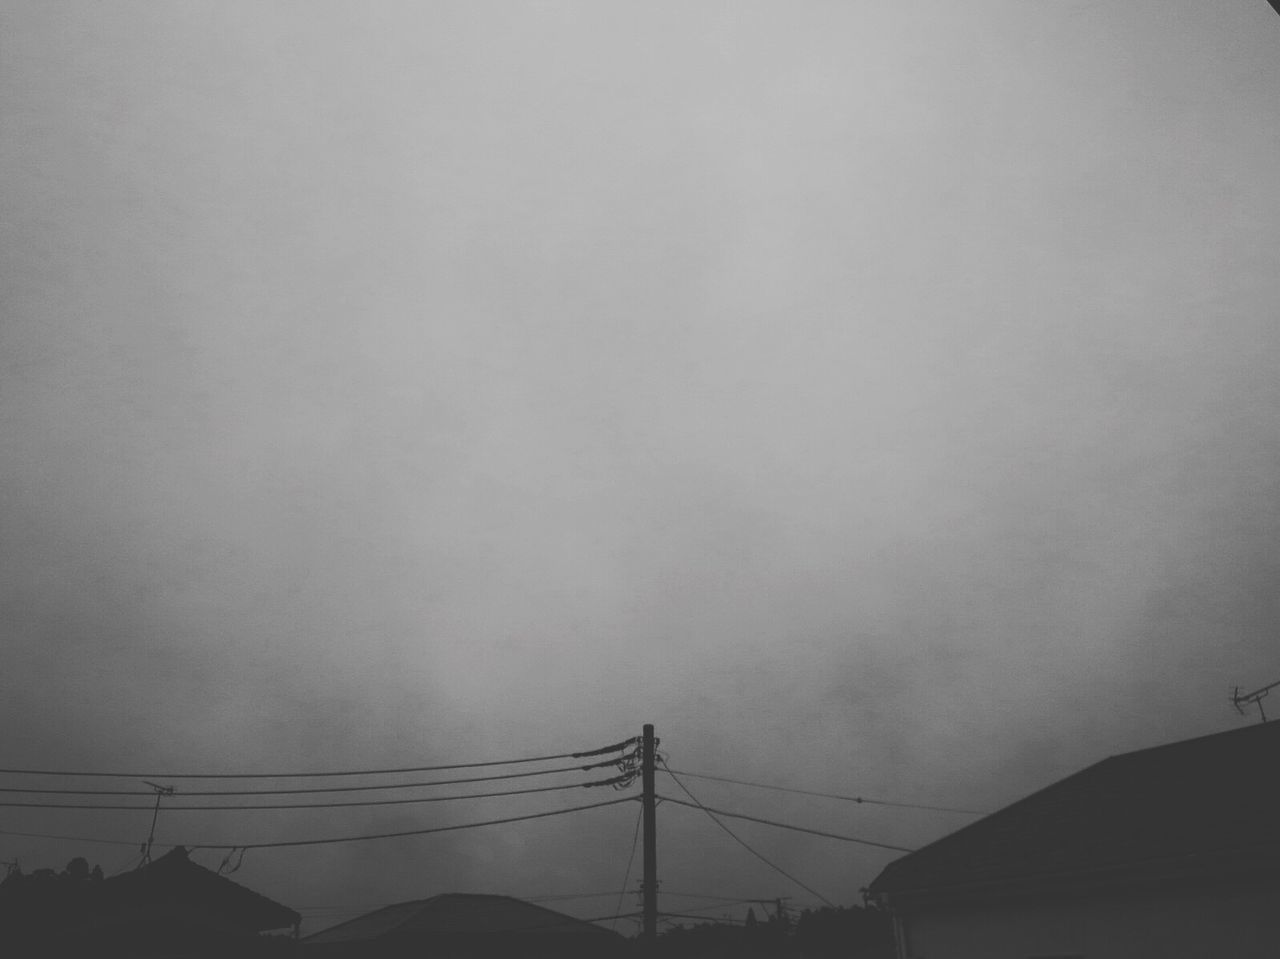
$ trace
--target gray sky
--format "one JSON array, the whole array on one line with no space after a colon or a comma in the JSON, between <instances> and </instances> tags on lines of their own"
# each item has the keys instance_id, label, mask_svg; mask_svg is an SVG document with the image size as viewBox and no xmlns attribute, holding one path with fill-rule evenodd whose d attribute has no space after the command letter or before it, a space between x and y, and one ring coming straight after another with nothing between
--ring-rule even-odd
<instances>
[{"instance_id":1,"label":"gray sky","mask_svg":"<svg viewBox=\"0 0 1280 959\"><path fill-rule=\"evenodd\" d=\"M1280 323L1280 20L1263 0L1011 0L827 3L6 3L0 6L0 714L4 765L242 769L326 768L495 758L591 747L656 724L674 767L889 798L991 809L1111 753L1233 727L1229 688L1280 679ZM618 889L635 819L633 807L397 843L250 854L237 878L291 905L379 902L467 889L530 894ZM341 816L161 815L161 839L241 841L456 822L602 798L575 794ZM808 898L686 809L661 810L661 875L668 890ZM865 808L689 782L706 802L908 846L940 836L966 818ZM742 837L832 899L851 903L888 854L743 824ZM7 809L0 828L141 839L148 816ZM0 857L56 867L80 852L111 866L129 850L7 837ZM571 905L581 915L612 912L608 899Z\"/></svg>"}]
</instances>

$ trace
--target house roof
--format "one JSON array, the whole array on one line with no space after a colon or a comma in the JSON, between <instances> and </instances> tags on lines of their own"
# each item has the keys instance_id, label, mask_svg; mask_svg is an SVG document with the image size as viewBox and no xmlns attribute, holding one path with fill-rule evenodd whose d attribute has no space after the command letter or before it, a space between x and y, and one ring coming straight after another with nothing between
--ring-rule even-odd
<instances>
[{"instance_id":1,"label":"house roof","mask_svg":"<svg viewBox=\"0 0 1280 959\"><path fill-rule=\"evenodd\" d=\"M66 940L89 938L99 943L124 937L135 943L146 937L165 936L236 939L271 930L288 928L300 923L300 914L189 860L186 848L177 847L149 864L110 879L76 879L44 869L29 876L13 874L0 884L0 923L7 937L58 939L59 953L75 951Z\"/></svg>"},{"instance_id":2,"label":"house roof","mask_svg":"<svg viewBox=\"0 0 1280 959\"><path fill-rule=\"evenodd\" d=\"M164 913L179 911L188 916L203 916L218 926L256 932L292 927L301 921L298 913L190 860L186 848L179 846L148 864L132 871L103 881L102 890L104 900L119 909Z\"/></svg>"},{"instance_id":3,"label":"house roof","mask_svg":"<svg viewBox=\"0 0 1280 959\"><path fill-rule=\"evenodd\" d=\"M1273 801L1280 779L1280 721L1112 756L889 864L868 888L871 895L900 901L913 896L950 896L1042 881L1061 882L1074 877L1230 874L1265 863L1280 862L1280 820Z\"/></svg>"},{"instance_id":4,"label":"house roof","mask_svg":"<svg viewBox=\"0 0 1280 959\"><path fill-rule=\"evenodd\" d=\"M505 934L565 936L623 941L621 936L593 924L508 896L452 893L388 906L307 937L305 941L311 945L379 940L390 937L416 936L429 937Z\"/></svg>"}]
</instances>

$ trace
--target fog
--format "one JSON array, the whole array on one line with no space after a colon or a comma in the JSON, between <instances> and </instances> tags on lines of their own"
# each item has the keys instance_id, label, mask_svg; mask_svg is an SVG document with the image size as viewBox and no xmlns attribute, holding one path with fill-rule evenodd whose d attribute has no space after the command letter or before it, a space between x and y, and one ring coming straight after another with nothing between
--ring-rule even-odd
<instances>
[{"instance_id":1,"label":"fog","mask_svg":"<svg viewBox=\"0 0 1280 959\"><path fill-rule=\"evenodd\" d=\"M992 810L1106 755L1242 725L1228 694L1280 679L1280 330L1279 21L1264 2L701 3L281 3L5 3L0 10L0 702L4 767L236 771L414 766L590 749L655 725L672 768L894 800ZM631 804L543 820L405 840L251 852L234 878L293 907L379 903L459 890L539 895L620 889L637 809ZM160 814L157 841L216 844L430 827L615 797L592 792L362 812ZM659 808L659 875L668 890L815 901L689 809ZM686 779L707 804L911 847L939 837L972 817L848 804ZM733 831L831 900L849 904L894 853L741 823ZM7 808L0 830L142 841L148 814ZM119 847L0 834L0 859L60 867L74 854L123 869L137 854ZM613 914L605 898L562 904L578 916Z\"/></svg>"}]
</instances>

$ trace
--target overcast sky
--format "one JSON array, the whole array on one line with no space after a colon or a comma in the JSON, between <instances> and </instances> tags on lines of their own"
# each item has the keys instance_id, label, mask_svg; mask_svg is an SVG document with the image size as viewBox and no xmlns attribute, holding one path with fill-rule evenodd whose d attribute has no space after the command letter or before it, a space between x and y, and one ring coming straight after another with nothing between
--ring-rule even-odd
<instances>
[{"instance_id":1,"label":"overcast sky","mask_svg":"<svg viewBox=\"0 0 1280 959\"><path fill-rule=\"evenodd\" d=\"M1228 693L1280 679L1280 176L1280 20L1264 0L676 3L4 2L0 9L0 766L241 770L317 769L477 760L591 748L656 724L673 767L900 800L993 809L1111 753L1239 726ZM290 905L382 902L460 890L540 894L619 889L637 812L630 804L556 819L398 842L250 853L237 879ZM341 815L161 814L162 841L247 841L435 825L613 797L591 792ZM660 810L660 875L667 889L811 899L687 809ZM918 846L968 818L870 808L688 781L705 802L897 844ZM849 904L892 854L741 823L741 836L830 899ZM141 840L150 816L2 809L0 829ZM0 836L0 858L60 867L76 853L121 868L130 849ZM604 898L570 905L580 916L612 913Z\"/></svg>"}]
</instances>

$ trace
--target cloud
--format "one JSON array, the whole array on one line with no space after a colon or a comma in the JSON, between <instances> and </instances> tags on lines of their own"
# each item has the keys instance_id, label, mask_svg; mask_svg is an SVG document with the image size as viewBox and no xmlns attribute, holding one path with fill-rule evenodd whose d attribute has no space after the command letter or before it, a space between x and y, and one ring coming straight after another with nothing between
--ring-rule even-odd
<instances>
[{"instance_id":1,"label":"cloud","mask_svg":"<svg viewBox=\"0 0 1280 959\"><path fill-rule=\"evenodd\" d=\"M0 225L5 321L0 327L0 626L10 665L0 683L0 717L28 731L14 758L33 765L254 767L391 765L591 747L653 720L680 765L801 785L991 808L1113 751L1223 727L1229 685L1269 682L1275 630L1276 329L1275 57L1247 15L1185 5L1158 20L1140 5L1090 15L1016 7L620 9L549 3L500 14L466 5L362 11L322 3L297 11L243 7L16 9L0 50L12 145L0 158L9 191ZM247 874L283 898L406 897L461 886L615 885L631 818L607 810L575 822L252 860ZM741 852L684 811L667 810L672 876L708 886L781 880L726 867ZM856 890L882 861L753 831L752 842L821 889ZM720 802L852 830L838 809L705 787ZM857 827L913 845L955 824L857 808ZM436 820L408 814L255 821L252 833ZM136 836L137 822L102 818L99 829Z\"/></svg>"}]
</instances>

